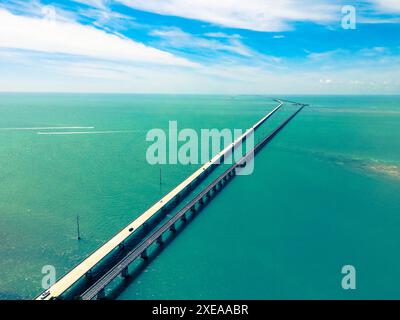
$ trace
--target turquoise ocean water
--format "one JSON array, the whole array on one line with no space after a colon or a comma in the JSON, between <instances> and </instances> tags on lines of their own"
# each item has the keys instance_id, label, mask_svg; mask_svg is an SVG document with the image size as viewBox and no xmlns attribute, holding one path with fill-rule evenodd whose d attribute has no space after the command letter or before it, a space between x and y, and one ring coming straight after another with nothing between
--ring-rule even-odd
<instances>
[{"instance_id":1,"label":"turquoise ocean water","mask_svg":"<svg viewBox=\"0 0 400 320\"><path fill-rule=\"evenodd\" d=\"M312 105L297 116L255 159L255 170L252 175L237 177L178 236L118 298L123 299L259 299L400 298L400 150L400 96L282 96ZM266 96L78 95L55 94L0 94L0 299L29 299L41 292L42 266L55 265L58 277L62 275L190 174L198 166L168 165L162 166L163 184L159 184L159 166L151 166L146 161L146 133L153 128L167 128L169 120L177 120L179 129L226 128L248 128L277 104ZM357 290L347 292L341 288L341 267L350 264L357 269ZM282 111L259 132L258 139L275 126L293 109ZM76 241L76 217L79 213L83 240ZM97 134L69 134L72 132L97 132ZM69 127L56 130L48 127Z\"/></svg>"}]
</instances>

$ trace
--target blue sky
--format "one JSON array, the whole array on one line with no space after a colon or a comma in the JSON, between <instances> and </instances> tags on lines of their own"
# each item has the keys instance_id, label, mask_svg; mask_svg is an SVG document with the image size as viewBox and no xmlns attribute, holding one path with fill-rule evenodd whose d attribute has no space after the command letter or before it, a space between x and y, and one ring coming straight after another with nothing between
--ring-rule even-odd
<instances>
[{"instance_id":1,"label":"blue sky","mask_svg":"<svg viewBox=\"0 0 400 320\"><path fill-rule=\"evenodd\" d=\"M400 94L400 0L365 0L359 1L319 0L118 0L34 1L0 0L0 91L67 92L193 93L263 94ZM356 29L344 29L341 22L345 14L341 10L346 4L355 7Z\"/></svg>"}]
</instances>

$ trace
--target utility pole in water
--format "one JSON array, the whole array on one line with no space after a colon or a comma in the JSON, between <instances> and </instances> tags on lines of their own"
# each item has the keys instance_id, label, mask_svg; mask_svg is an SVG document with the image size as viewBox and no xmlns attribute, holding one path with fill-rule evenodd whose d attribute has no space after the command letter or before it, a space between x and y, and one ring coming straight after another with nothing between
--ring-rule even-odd
<instances>
[{"instance_id":1,"label":"utility pole in water","mask_svg":"<svg viewBox=\"0 0 400 320\"><path fill-rule=\"evenodd\" d=\"M77 221L76 219L77 223L77 239L80 240L81 240L80 232L79 217L79 213L77 216Z\"/></svg>"}]
</instances>

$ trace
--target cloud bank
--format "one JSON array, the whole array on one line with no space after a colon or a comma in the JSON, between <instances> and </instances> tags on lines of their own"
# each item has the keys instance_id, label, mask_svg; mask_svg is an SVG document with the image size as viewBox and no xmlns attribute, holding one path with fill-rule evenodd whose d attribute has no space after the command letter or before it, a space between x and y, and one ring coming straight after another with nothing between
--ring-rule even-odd
<instances>
[{"instance_id":1,"label":"cloud bank","mask_svg":"<svg viewBox=\"0 0 400 320\"><path fill-rule=\"evenodd\" d=\"M60 21L54 22L44 19L15 15L5 10L0 8L0 48L8 48L29 50L50 53L77 55L101 59L169 65L181 66L188 67L195 66L195 64L183 58L177 57L170 53L146 46L145 45L123 37L100 30L93 27L72 22Z\"/></svg>"},{"instance_id":2,"label":"cloud bank","mask_svg":"<svg viewBox=\"0 0 400 320\"><path fill-rule=\"evenodd\" d=\"M118 0L122 3L135 9L151 12L163 15L167 15L180 17L202 21L231 28L246 29L256 31L276 31L291 30L291 22L303 22L326 23L330 22L336 19L340 8L334 1L314 0L305 0L301 1L295 0L249 0L245 1L241 0L172 0Z\"/></svg>"}]
</instances>

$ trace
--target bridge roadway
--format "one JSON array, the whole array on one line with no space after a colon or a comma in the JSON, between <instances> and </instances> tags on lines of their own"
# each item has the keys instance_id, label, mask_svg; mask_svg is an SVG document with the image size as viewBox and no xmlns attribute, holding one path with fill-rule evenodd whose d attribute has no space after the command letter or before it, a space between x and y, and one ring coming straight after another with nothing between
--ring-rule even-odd
<instances>
[{"instance_id":1,"label":"bridge roadway","mask_svg":"<svg viewBox=\"0 0 400 320\"><path fill-rule=\"evenodd\" d=\"M224 172L180 210L147 238L131 251L117 264L113 267L102 277L96 282L80 296L82 300L91 300L95 298L103 298L105 294L104 290L118 275L128 276L128 266L140 257L146 259L148 249L152 244L157 243L162 244L164 234L169 231L175 232L175 225L179 220L186 221L188 212L196 212L196 205L204 206L204 197L211 199L212 194L216 194L221 189L225 183L229 182L236 174L236 170L245 164L253 155L257 153L280 131L305 107L300 103L301 107L260 142L248 153Z\"/></svg>"},{"instance_id":2,"label":"bridge roadway","mask_svg":"<svg viewBox=\"0 0 400 320\"><path fill-rule=\"evenodd\" d=\"M208 174L213 167L220 164L224 158L239 146L270 117L285 104L280 100L276 99L274 100L280 104L256 123L241 136L219 153L214 156L211 160L202 166L160 200L152 206L103 245L91 254L78 265L71 270L47 290L46 290L34 300L50 300L59 298L79 280L86 275L90 274L91 270L123 243L132 236L133 233L159 212L164 209L185 191L193 186L196 181L203 176Z\"/></svg>"}]
</instances>

